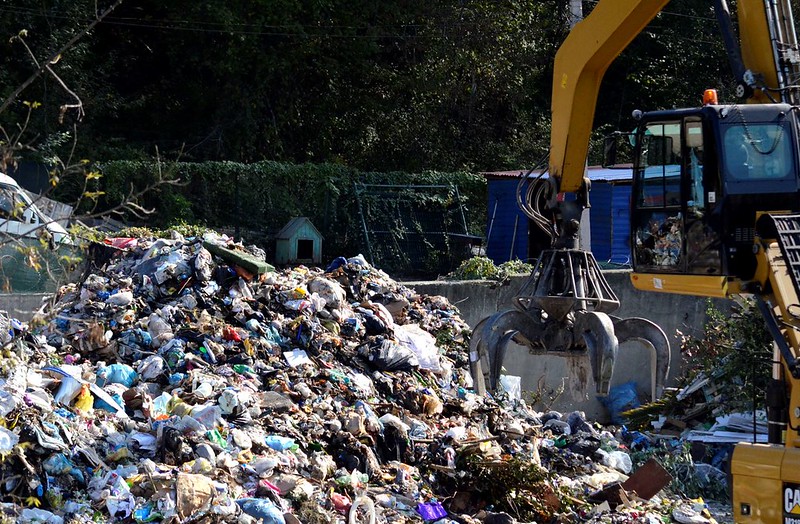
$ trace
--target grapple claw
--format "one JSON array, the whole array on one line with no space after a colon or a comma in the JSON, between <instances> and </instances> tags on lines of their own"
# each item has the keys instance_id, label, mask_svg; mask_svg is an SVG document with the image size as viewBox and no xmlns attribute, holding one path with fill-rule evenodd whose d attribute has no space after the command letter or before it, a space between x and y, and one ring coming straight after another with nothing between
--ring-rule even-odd
<instances>
[{"instance_id":1,"label":"grapple claw","mask_svg":"<svg viewBox=\"0 0 800 524\"><path fill-rule=\"evenodd\" d=\"M517 310L506 310L495 314L479 322L473 332L470 342L470 356L471 370L478 394L486 394L486 380L488 379L490 391L495 389L499 379L507 346L512 339L530 347L535 347L536 342L542 339L545 327L544 323L534 318L531 314Z\"/></svg>"},{"instance_id":2,"label":"grapple claw","mask_svg":"<svg viewBox=\"0 0 800 524\"><path fill-rule=\"evenodd\" d=\"M615 332L620 343L635 340L649 347L651 351L651 399L656 400L662 395L670 366L670 345L668 337L658 325L648 319L633 317L624 319L616 317L612 317Z\"/></svg>"},{"instance_id":3,"label":"grapple claw","mask_svg":"<svg viewBox=\"0 0 800 524\"><path fill-rule=\"evenodd\" d=\"M622 319L607 314L620 304L590 253L576 250L548 250L542 254L530 278L522 287L514 302L516 309L499 312L481 321L474 330L470 343L471 370L477 394L485 394L487 379L490 390L494 391L498 384L508 344L512 340L527 347L531 354L571 355L586 354L589 358L598 396L609 395L615 361L617 357L620 343L636 340L651 348L651 392L654 400L662 394L669 368L670 348L668 338L656 324L643 318Z\"/></svg>"},{"instance_id":4,"label":"grapple claw","mask_svg":"<svg viewBox=\"0 0 800 524\"><path fill-rule=\"evenodd\" d=\"M594 379L596 384L596 393L601 396L608 396L615 362L618 350L618 339L615 335L615 327L610 317L604 313L596 312L581 312L576 315L575 329L576 333L581 334L589 356Z\"/></svg>"}]
</instances>

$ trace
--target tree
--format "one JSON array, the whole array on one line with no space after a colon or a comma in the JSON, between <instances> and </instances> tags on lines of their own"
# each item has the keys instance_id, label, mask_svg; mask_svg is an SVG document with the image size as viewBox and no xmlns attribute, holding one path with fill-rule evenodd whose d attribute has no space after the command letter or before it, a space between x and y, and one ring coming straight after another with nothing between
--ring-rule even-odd
<instances>
[{"instance_id":1,"label":"tree","mask_svg":"<svg viewBox=\"0 0 800 524\"><path fill-rule=\"evenodd\" d=\"M549 110L553 56L567 33L568 0L541 2L533 0L438 0L415 2L254 0L249 2L173 1L140 0L123 4L70 52L69 67L58 70L68 85L93 95L84 101L88 114L82 125L81 156L106 160L147 158L157 145L164 153L183 151L183 159L196 160L335 162L369 170L475 169L517 168L531 164L546 151L549 141ZM631 110L695 105L704 87L715 86L725 95L731 78L709 2L704 0L674 0L608 70L598 103L595 126L601 130L632 126ZM86 20L87 1L50 0L35 9L0 11L8 26L17 17L31 23L31 38L50 38L30 43L33 49L60 40ZM56 86L50 78L36 89L44 117L32 123L49 132L61 100L53 101ZM18 85L27 62L13 52L0 58L0 79L6 85ZM595 2L585 1L584 10L589 13Z\"/></svg>"},{"instance_id":2,"label":"tree","mask_svg":"<svg viewBox=\"0 0 800 524\"><path fill-rule=\"evenodd\" d=\"M73 23L82 12L84 24L66 24L58 29L52 29L46 39L39 32L31 39L32 31L22 27L7 40L14 51L5 56L8 63L19 63L4 77L9 83L0 104L0 171L15 169L22 156L48 167L51 190L70 179L81 188L76 206L83 200L97 201L102 192L90 188L101 175L90 169L90 161L76 158L77 128L85 113L82 91L86 84L70 79L70 66L63 56L68 53L75 54L80 62L83 39L121 4L123 0L115 0L100 11L97 3L77 7L74 3L64 7L63 13L72 13L68 20ZM3 289L9 290L8 270L16 271L23 261L35 271L53 276L76 262L76 246L58 225L35 210L35 204L16 187L4 184L0 189L0 218L5 223L1 237ZM57 18L60 11L36 10L19 7L0 12L6 17L11 13L19 15L17 22L33 21L39 16L47 20L55 13ZM136 201L144 192L132 192L120 202L107 211L123 210L134 213L147 213ZM146 190L173 180L160 178ZM46 103L24 97L40 95Z\"/></svg>"}]
</instances>

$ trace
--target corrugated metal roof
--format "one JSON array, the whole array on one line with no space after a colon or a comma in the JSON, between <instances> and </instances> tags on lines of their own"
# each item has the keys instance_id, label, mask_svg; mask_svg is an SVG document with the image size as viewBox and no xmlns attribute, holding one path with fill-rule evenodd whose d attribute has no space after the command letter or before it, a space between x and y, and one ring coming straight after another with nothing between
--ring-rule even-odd
<instances>
[{"instance_id":1,"label":"corrugated metal roof","mask_svg":"<svg viewBox=\"0 0 800 524\"><path fill-rule=\"evenodd\" d=\"M591 166L587 168L588 177L592 181L621 182L632 181L632 167L618 168L612 169L599 166ZM496 171L480 173L487 178L518 178L529 170L513 170L511 171ZM534 170L528 177L534 178L540 176L543 170Z\"/></svg>"},{"instance_id":2,"label":"corrugated metal roof","mask_svg":"<svg viewBox=\"0 0 800 524\"><path fill-rule=\"evenodd\" d=\"M320 238L323 238L321 234L313 224L307 217L294 217L279 231L275 237L277 239L290 239L303 225L308 224L311 228Z\"/></svg>"}]
</instances>

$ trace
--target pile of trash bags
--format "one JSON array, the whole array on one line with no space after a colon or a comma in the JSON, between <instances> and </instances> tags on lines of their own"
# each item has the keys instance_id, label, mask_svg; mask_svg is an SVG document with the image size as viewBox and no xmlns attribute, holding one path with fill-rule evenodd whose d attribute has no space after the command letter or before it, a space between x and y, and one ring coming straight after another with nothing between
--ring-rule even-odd
<instances>
[{"instance_id":1,"label":"pile of trash bags","mask_svg":"<svg viewBox=\"0 0 800 524\"><path fill-rule=\"evenodd\" d=\"M224 237L184 238L175 233L171 239L114 239L100 251L79 282L67 284L28 325L0 315L0 470L0 517L22 523L143 522L331 523L422 522L486 523L603 521L661 522L660 516L675 510L679 500L630 498L610 505L591 499L608 485L624 481L633 468L622 437L589 422L579 413L537 413L510 396L478 397L472 392L468 350L469 327L460 319L457 309L442 297L418 295L359 257L335 260L326 270L301 267L271 272L257 248L245 248Z\"/></svg>"}]
</instances>

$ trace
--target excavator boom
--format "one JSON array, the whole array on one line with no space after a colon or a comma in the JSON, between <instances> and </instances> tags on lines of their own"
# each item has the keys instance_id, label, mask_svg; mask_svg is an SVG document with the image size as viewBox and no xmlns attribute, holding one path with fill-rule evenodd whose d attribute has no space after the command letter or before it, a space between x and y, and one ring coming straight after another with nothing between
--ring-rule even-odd
<instances>
[{"instance_id":1,"label":"excavator boom","mask_svg":"<svg viewBox=\"0 0 800 524\"><path fill-rule=\"evenodd\" d=\"M755 103L768 103L783 102L795 105L800 103L800 98L796 84L800 77L797 41L792 12L788 0L738 0L737 5L737 15L739 23L739 37L742 59L746 69L744 81L757 88L749 101Z\"/></svg>"},{"instance_id":2,"label":"excavator boom","mask_svg":"<svg viewBox=\"0 0 800 524\"><path fill-rule=\"evenodd\" d=\"M589 16L574 27L558 51L555 60L551 107L552 117L549 170L552 176L560 180L559 192L577 192L583 184L587 153L599 88L606 70L613 61L661 10L670 0L600 0Z\"/></svg>"}]
</instances>

